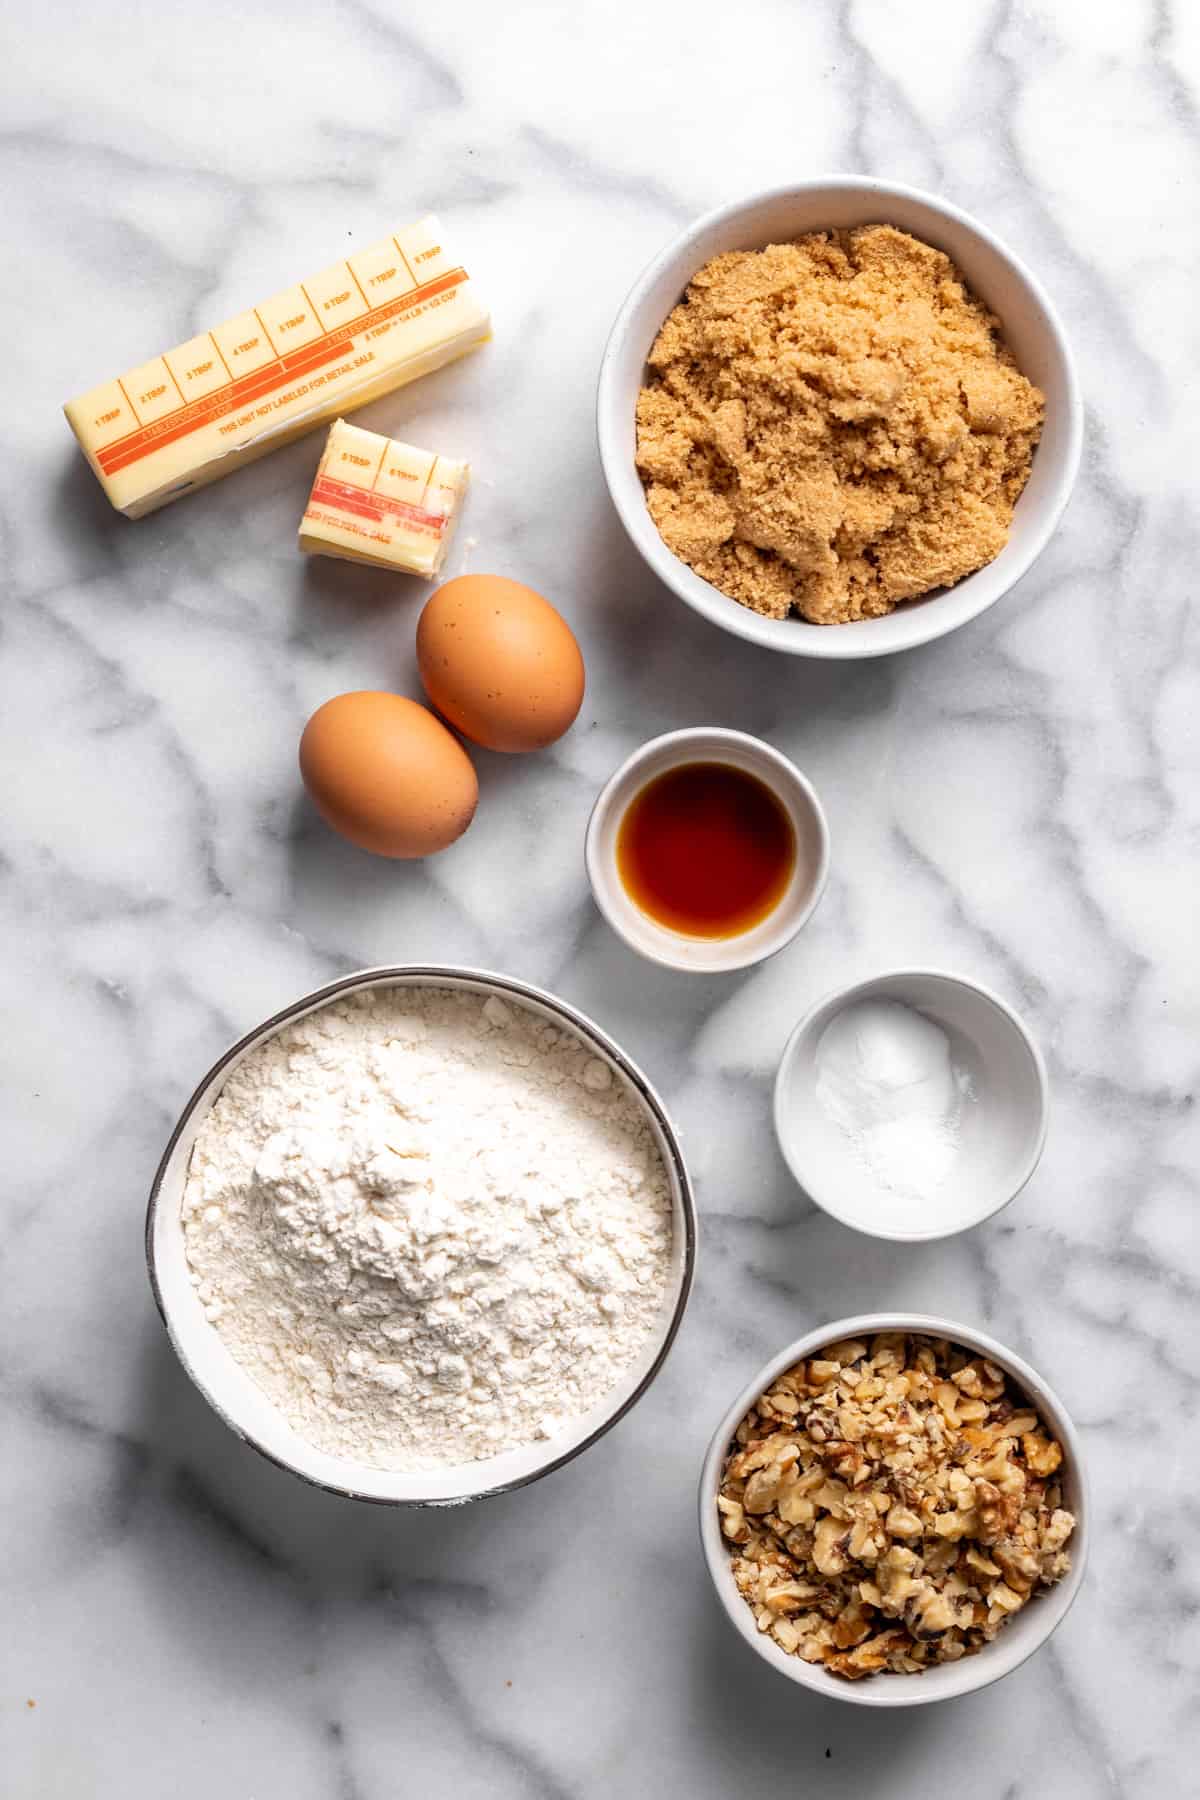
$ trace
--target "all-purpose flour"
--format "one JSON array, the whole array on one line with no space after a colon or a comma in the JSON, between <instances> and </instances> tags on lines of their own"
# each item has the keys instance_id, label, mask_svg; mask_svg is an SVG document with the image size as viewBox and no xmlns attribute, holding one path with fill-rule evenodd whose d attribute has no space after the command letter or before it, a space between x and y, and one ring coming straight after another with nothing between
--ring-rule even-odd
<instances>
[{"instance_id":1,"label":"all-purpose flour","mask_svg":"<svg viewBox=\"0 0 1200 1800\"><path fill-rule=\"evenodd\" d=\"M306 1439L327 1452L385 1468L418 1469L478 1458L546 1436L599 1401L644 1349L664 1302L672 1234L669 1188L660 1155L635 1095L571 1032L558 1029L519 1004L453 990L396 988L363 993L322 1009L257 1048L232 1074L195 1140L182 1206L188 1257L200 1299L231 1352Z\"/></svg>"}]
</instances>

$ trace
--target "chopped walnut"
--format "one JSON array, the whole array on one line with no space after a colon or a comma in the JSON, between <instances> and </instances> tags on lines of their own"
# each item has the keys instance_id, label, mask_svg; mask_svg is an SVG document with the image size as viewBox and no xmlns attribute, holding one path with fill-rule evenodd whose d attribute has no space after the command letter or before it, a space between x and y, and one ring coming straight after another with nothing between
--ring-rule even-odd
<instances>
[{"instance_id":1,"label":"chopped walnut","mask_svg":"<svg viewBox=\"0 0 1200 1800\"><path fill-rule=\"evenodd\" d=\"M865 1343L845 1340L781 1375L736 1428L717 1501L736 1586L753 1609L758 1627L785 1651L849 1680L882 1672L911 1673L979 1651L1036 1592L1067 1574L1074 1517L1061 1506L1062 1451L1027 1400L995 1365L949 1342L889 1332Z\"/></svg>"},{"instance_id":2,"label":"chopped walnut","mask_svg":"<svg viewBox=\"0 0 1200 1800\"><path fill-rule=\"evenodd\" d=\"M1047 1439L1031 1430L1022 1434L1022 1445L1026 1463L1032 1472L1040 1476L1050 1476L1060 1467L1062 1460L1061 1446L1056 1442Z\"/></svg>"}]
</instances>

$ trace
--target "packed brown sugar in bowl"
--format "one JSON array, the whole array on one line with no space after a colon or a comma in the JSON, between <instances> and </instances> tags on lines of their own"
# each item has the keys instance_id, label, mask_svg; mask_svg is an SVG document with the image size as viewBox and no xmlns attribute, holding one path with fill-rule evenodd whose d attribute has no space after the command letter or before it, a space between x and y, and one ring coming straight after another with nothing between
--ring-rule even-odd
<instances>
[{"instance_id":1,"label":"packed brown sugar in bowl","mask_svg":"<svg viewBox=\"0 0 1200 1800\"><path fill-rule=\"evenodd\" d=\"M1025 485L1043 421L1044 397L1020 372L1002 337L1002 324L970 292L948 256L890 225L872 225L716 257L697 272L653 344L637 411L637 461L651 515L667 547L722 592L762 615L831 624L884 615L903 602L952 585L994 559L1007 540L1014 507Z\"/></svg>"}]
</instances>

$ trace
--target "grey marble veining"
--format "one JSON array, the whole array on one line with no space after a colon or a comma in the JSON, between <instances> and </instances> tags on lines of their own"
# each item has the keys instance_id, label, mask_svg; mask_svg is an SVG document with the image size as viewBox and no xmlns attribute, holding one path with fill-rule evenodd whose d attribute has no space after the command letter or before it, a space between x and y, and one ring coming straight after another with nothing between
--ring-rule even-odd
<instances>
[{"instance_id":1,"label":"grey marble veining","mask_svg":"<svg viewBox=\"0 0 1200 1800\"><path fill-rule=\"evenodd\" d=\"M1200 793L1197 461L1200 9L1175 4L779 4L414 6L368 3L100 9L47 0L8 35L3 66L6 398L0 501L4 579L0 903L7 954L0 1334L0 1767L5 1795L331 1800L677 1795L1178 1797L1197 1791L1196 1384ZM193 1084L230 1038L327 976L372 962L436 958L492 965L552 987L599 1018L650 1071L683 1129L703 1216L698 1286L678 1345L652 1394L600 1447L532 1490L460 1512L398 1516L313 1493L240 1447L186 1383L155 1317L140 1256L143 1199L166 1134ZM685 218L751 187L841 168L927 185L982 217L1032 263L1065 315L1089 401L1088 453L1075 498L1051 547L1013 595L952 639L876 665L805 667L716 634L645 575L612 517L593 448L593 384L607 325L636 272ZM589 695L577 729L541 758L480 757L481 812L463 843L425 868L373 862L325 833L297 792L297 732L319 700L354 685L417 691L411 638L422 590L294 552L312 439L136 525L112 515L58 413L62 400L432 206L452 224L495 307L495 344L358 416L471 459L478 477L454 567L495 568L542 588L573 621L589 663ZM727 1397L775 1346L825 1317L891 1304L977 1321L1044 1369L1086 1432L1097 1529L1089 1583L1052 1645L996 1689L907 1717L868 1715L788 1689L737 1644L707 1591L692 1516L699 1454ZM1013 1207L966 1237L908 1249L855 1238L797 1198L770 1137L768 1083L790 1024L828 986L887 966L929 961L993 983L1027 1017L1049 1056L1054 1114L1044 1163ZM686 979L633 960L591 908L580 853L589 803L615 762L657 730L711 721L760 732L796 758L822 792L835 838L834 876L818 916L784 956L743 978Z\"/></svg>"}]
</instances>

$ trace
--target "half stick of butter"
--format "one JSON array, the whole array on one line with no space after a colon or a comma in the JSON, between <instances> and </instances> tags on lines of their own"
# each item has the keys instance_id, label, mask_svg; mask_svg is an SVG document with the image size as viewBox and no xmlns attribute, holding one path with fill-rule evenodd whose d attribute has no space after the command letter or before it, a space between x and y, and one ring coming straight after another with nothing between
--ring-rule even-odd
<instances>
[{"instance_id":1,"label":"half stick of butter","mask_svg":"<svg viewBox=\"0 0 1200 1800\"><path fill-rule=\"evenodd\" d=\"M337 420L331 428L300 529L300 548L308 554L322 554L433 578L442 567L469 481L469 466Z\"/></svg>"},{"instance_id":2,"label":"half stick of butter","mask_svg":"<svg viewBox=\"0 0 1200 1800\"><path fill-rule=\"evenodd\" d=\"M352 410L468 352L490 336L490 319L464 269L446 246L438 221L431 215L67 404L65 414L113 506L130 517L141 516L293 439L333 416Z\"/></svg>"}]
</instances>

